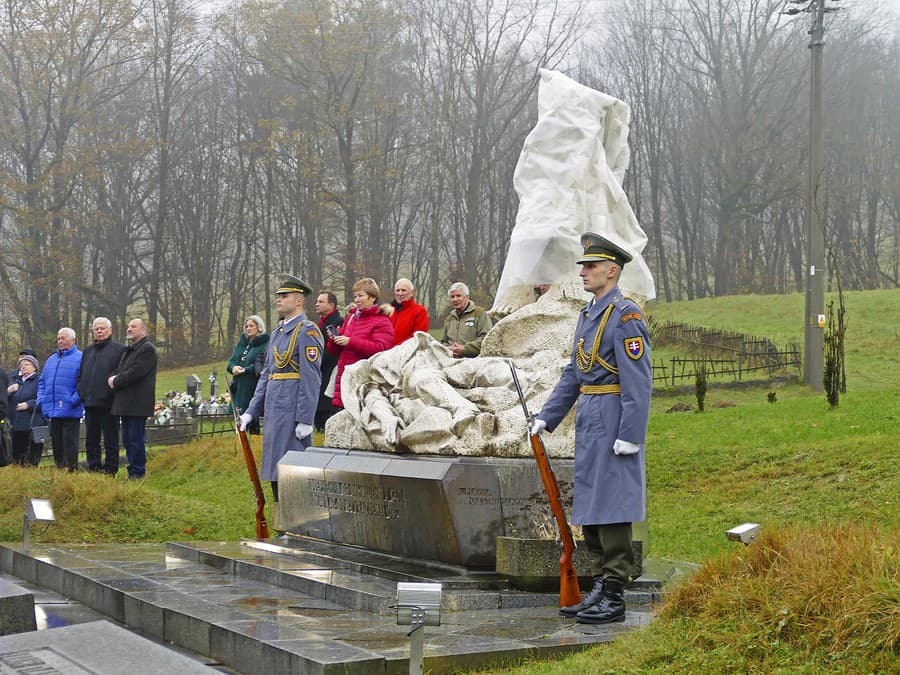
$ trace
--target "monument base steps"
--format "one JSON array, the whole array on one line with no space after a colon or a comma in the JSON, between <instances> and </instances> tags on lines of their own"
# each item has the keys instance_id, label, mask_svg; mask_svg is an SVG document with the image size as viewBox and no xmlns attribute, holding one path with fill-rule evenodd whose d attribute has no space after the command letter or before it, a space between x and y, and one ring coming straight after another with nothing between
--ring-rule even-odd
<instances>
[{"instance_id":1,"label":"monument base steps","mask_svg":"<svg viewBox=\"0 0 900 675\"><path fill-rule=\"evenodd\" d=\"M0 571L68 597L135 631L201 655L240 673L406 673L409 655L408 627L398 626L392 609L398 581L442 582L442 625L425 627L425 668L438 673L561 654L613 639L623 631L650 624L652 603L661 599L662 587L646 587L626 593L627 622L608 626L584 626L557 616L558 596L554 593L529 593L513 589L504 575L415 560L307 538L280 537L264 541L113 545L34 545L28 555L16 544L0 545Z\"/></svg>"}]
</instances>

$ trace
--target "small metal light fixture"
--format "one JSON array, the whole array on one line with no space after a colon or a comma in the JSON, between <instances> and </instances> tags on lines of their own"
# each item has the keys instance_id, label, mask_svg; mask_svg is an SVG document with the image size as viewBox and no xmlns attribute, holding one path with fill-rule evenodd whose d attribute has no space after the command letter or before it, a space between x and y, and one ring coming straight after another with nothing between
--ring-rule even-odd
<instances>
[{"instance_id":1,"label":"small metal light fixture","mask_svg":"<svg viewBox=\"0 0 900 675\"><path fill-rule=\"evenodd\" d=\"M726 531L725 533L727 538L732 541L737 541L747 545L754 541L760 532L761 526L756 523L744 523Z\"/></svg>"},{"instance_id":2,"label":"small metal light fixture","mask_svg":"<svg viewBox=\"0 0 900 675\"><path fill-rule=\"evenodd\" d=\"M23 537L23 552L29 553L29 529L30 523L44 523L49 524L55 522L55 517L52 505L50 501L46 499L29 499L26 503L26 507L24 516Z\"/></svg>"},{"instance_id":3,"label":"small metal light fixture","mask_svg":"<svg viewBox=\"0 0 900 675\"><path fill-rule=\"evenodd\" d=\"M422 675L423 671L424 651L424 625L440 626L442 583L424 583L398 582L397 587L397 603L391 607L397 609L397 625L407 625L412 627L407 636L411 638L410 646L409 669L410 675Z\"/></svg>"}]
</instances>

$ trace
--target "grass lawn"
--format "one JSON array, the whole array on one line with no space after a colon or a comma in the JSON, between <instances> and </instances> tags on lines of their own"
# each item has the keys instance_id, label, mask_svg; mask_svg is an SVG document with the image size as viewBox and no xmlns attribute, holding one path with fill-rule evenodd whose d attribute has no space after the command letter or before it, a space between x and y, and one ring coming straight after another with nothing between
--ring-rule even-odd
<instances>
[{"instance_id":1,"label":"grass lawn","mask_svg":"<svg viewBox=\"0 0 900 675\"><path fill-rule=\"evenodd\" d=\"M558 662L539 662L495 671L523 673L619 672L892 672L898 672L897 639L900 634L900 569L895 542L900 541L900 327L900 290L846 294L848 316L847 357L848 391L833 410L823 396L799 384L731 389L710 385L705 413L666 413L677 401L695 405L692 394L661 391L655 396L647 442L650 556L704 563L704 567L666 607L651 628ZM27 496L52 498L59 520L36 541L155 541L197 539L234 539L254 536L253 493L234 437L229 435L150 452L147 479L136 484L94 475L60 473L45 465L34 471L10 467L0 470L0 539L20 539L22 504ZM649 307L658 322L670 319L745 332L781 343L802 341L803 295L741 296ZM216 366L223 390L225 354L220 362L161 373L157 391L184 390L184 376L196 372L208 394L207 375ZM765 540L745 549L725 541L723 530L747 520L764 524ZM797 590L791 579L817 594L811 597ZM853 616L849 632L837 624ZM767 394L774 389L778 399L770 404ZM862 609L848 600L863 597ZM257 455L261 441L251 436Z\"/></svg>"}]
</instances>

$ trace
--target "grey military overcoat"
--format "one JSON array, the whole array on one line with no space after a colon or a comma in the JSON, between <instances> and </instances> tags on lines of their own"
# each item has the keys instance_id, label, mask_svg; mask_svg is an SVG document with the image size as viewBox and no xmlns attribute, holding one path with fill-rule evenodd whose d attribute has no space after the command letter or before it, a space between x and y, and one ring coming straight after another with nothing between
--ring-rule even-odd
<instances>
[{"instance_id":1,"label":"grey military overcoat","mask_svg":"<svg viewBox=\"0 0 900 675\"><path fill-rule=\"evenodd\" d=\"M622 297L621 291L616 287L602 298L583 308L577 324L572 359L537 417L547 422L548 431L554 430L576 401L575 482L572 522L579 525L597 525L640 521L646 518L645 440L649 415L652 381L648 330L641 309L632 301ZM614 455L613 444L618 439L641 445L639 453L630 455ZM583 386L612 385L621 385L621 394L608 393L592 394L579 392ZM610 305L612 309L605 326L595 358L590 358L603 316Z\"/></svg>"},{"instance_id":2,"label":"grey military overcoat","mask_svg":"<svg viewBox=\"0 0 900 675\"><path fill-rule=\"evenodd\" d=\"M301 314L285 325L281 325L272 332L266 352L264 367L246 412L256 419L262 414L264 418L263 439L263 456L261 479L269 481L277 481L277 462L290 450L303 450L311 444L311 435L299 441L295 434L296 424L301 423L313 427L321 380L321 368L323 339L317 325ZM298 331L290 360L285 366L279 367L274 356L275 350L284 355L290 347L295 331Z\"/></svg>"}]
</instances>

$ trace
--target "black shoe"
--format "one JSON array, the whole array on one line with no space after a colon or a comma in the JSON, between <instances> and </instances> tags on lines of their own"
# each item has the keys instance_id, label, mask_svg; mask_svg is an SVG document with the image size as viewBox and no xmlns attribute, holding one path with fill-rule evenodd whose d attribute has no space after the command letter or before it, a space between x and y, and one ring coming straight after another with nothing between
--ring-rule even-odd
<instances>
[{"instance_id":1,"label":"black shoe","mask_svg":"<svg viewBox=\"0 0 900 675\"><path fill-rule=\"evenodd\" d=\"M594 578L594 586L587 596L578 604L560 608L559 615L567 618L573 618L580 612L594 605L599 602L603 595L605 586L605 581L602 577L598 576Z\"/></svg>"},{"instance_id":2,"label":"black shoe","mask_svg":"<svg viewBox=\"0 0 900 675\"><path fill-rule=\"evenodd\" d=\"M607 581L603 596L598 603L578 613L576 619L578 623L587 624L602 624L625 621L626 612L623 594L623 584L611 581Z\"/></svg>"}]
</instances>

